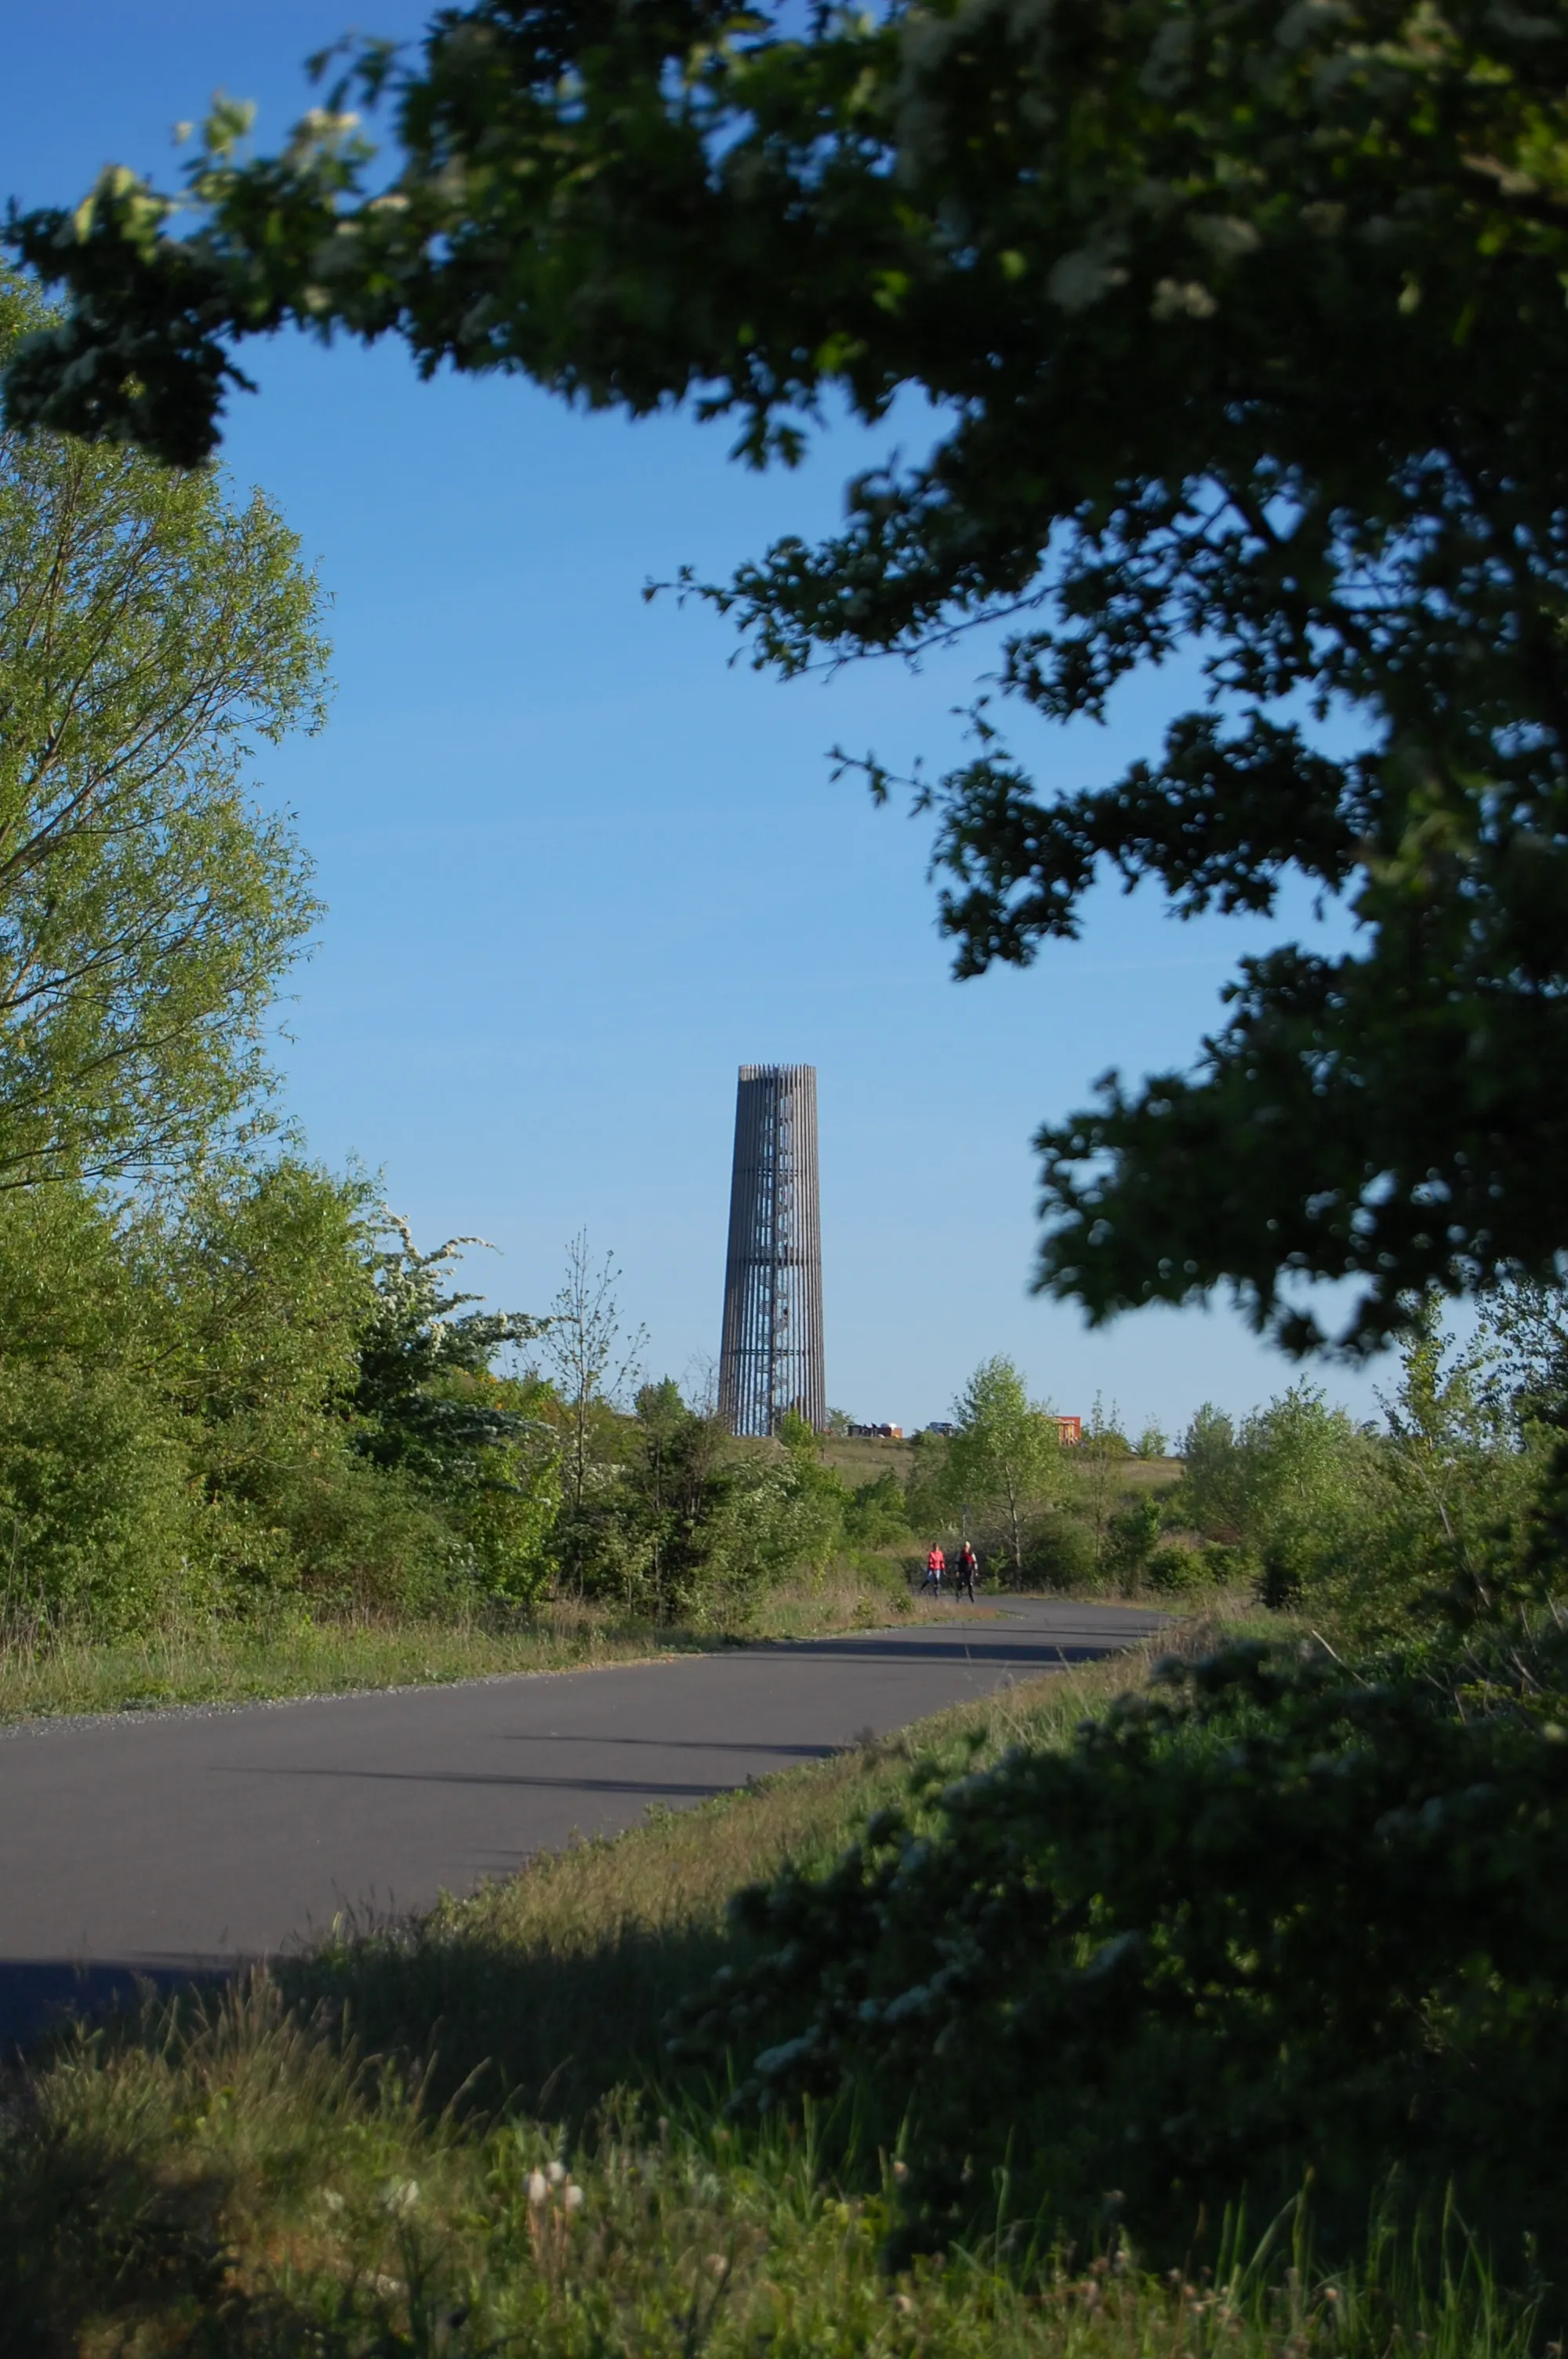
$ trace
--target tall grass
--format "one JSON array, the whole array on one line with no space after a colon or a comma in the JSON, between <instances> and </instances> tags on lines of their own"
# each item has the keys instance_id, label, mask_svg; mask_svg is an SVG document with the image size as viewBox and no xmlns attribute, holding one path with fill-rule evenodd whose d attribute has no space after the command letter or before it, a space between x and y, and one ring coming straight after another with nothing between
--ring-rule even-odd
<instances>
[{"instance_id":1,"label":"tall grass","mask_svg":"<svg viewBox=\"0 0 1568 2359\"><path fill-rule=\"evenodd\" d=\"M701 1643L687 1633L628 1625L596 1608L565 1603L511 1628L501 1623L361 1617L317 1621L279 1617L256 1625L219 1621L168 1627L117 1641L45 1634L33 1645L12 1644L0 1651L0 1719L249 1701L456 1680L526 1670L551 1670L682 1650Z\"/></svg>"},{"instance_id":2,"label":"tall grass","mask_svg":"<svg viewBox=\"0 0 1568 2359\"><path fill-rule=\"evenodd\" d=\"M1154 2278L1117 2237L1095 2256L1047 2250L1029 2271L986 2247L889 2272L881 2256L897 2189L893 2162L871 2192L841 2188L821 2169L810 2130L776 2126L747 2137L694 2114L661 2118L630 2103L574 2152L544 2125L519 2114L466 2133L403 2084L313 2040L268 1984L253 1982L184 2027L114 2052L86 2041L38 2079L0 2142L0 2353L171 2359L176 2352L369 2359L371 2354L528 2359L1008 2359L1026 2354L1087 2359L1377 2359L1402 2351L1440 2359L1526 2359L1531 2324L1459 2245L1435 2272L1374 2236L1364 2268L1326 2277L1312 2269L1303 2237L1290 2259L1240 2246L1213 2275Z\"/></svg>"}]
</instances>

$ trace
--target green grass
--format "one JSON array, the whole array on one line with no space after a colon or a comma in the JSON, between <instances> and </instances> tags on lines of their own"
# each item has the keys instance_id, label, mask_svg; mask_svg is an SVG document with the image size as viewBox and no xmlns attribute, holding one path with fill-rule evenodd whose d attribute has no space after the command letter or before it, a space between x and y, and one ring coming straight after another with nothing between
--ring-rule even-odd
<instances>
[{"instance_id":1,"label":"green grass","mask_svg":"<svg viewBox=\"0 0 1568 2359\"><path fill-rule=\"evenodd\" d=\"M64 1636L0 1644L0 1723L25 1718L255 1701L451 1681L519 1672L558 1670L714 1648L750 1638L806 1636L940 1611L850 1568L764 1593L737 1625L692 1627L637 1623L596 1605L557 1602L512 1626L479 1620L311 1620L303 1615L254 1625L217 1621L112 1642Z\"/></svg>"},{"instance_id":2,"label":"green grass","mask_svg":"<svg viewBox=\"0 0 1568 2359\"><path fill-rule=\"evenodd\" d=\"M819 1444L820 1458L851 1488L872 1481L891 1471L901 1484L907 1483L918 1458L912 1439L854 1438L827 1436ZM1184 1462L1176 1456L1142 1460L1131 1457L1113 1461L1112 1487L1119 1500L1150 1486L1165 1486L1179 1481L1184 1472ZM1066 1471L1075 1471L1070 1451L1063 1454Z\"/></svg>"},{"instance_id":3,"label":"green grass","mask_svg":"<svg viewBox=\"0 0 1568 2359\"><path fill-rule=\"evenodd\" d=\"M0 1720L247 1701L457 1680L514 1671L559 1669L670 1651L697 1643L685 1634L622 1627L587 1616L561 1615L514 1631L426 1621L297 1622L262 1627L221 1624L115 1641L69 1638L0 1652Z\"/></svg>"},{"instance_id":4,"label":"green grass","mask_svg":"<svg viewBox=\"0 0 1568 2359\"><path fill-rule=\"evenodd\" d=\"M824 1436L818 1446L822 1463L836 1472L850 1488L873 1481L891 1470L902 1485L914 1468L916 1456L911 1440L865 1437Z\"/></svg>"},{"instance_id":5,"label":"green grass","mask_svg":"<svg viewBox=\"0 0 1568 2359\"><path fill-rule=\"evenodd\" d=\"M662 2118L630 2104L566 2160L548 2128L516 2116L475 2136L422 2109L405 2089L335 2056L282 2012L276 1993L260 1984L235 1994L192 2031L106 2059L87 2049L41 2081L0 2145L0 2351L32 2359L162 2359L178 2353L351 2359L446 2353L453 2359L1377 2359L1410 2350L1433 2359L1526 2359L1530 2327L1464 2257L1422 2292L1403 2252L1374 2246L1365 2271L1318 2281L1301 2251L1291 2267L1246 2243L1211 2276L1154 2279L1115 2243L1100 2255L1041 2254L1032 2267L982 2248L889 2273L881 2252L896 2199L896 2162L873 2190L841 2190L816 2160L809 2126L745 2137L710 2120Z\"/></svg>"},{"instance_id":6,"label":"green grass","mask_svg":"<svg viewBox=\"0 0 1568 2359\"><path fill-rule=\"evenodd\" d=\"M978 2248L890 2272L883 2251L897 2208L897 2158L861 2154L838 2176L811 2120L747 2133L725 2124L706 2093L662 2078L663 2016L722 1954L729 1893L791 1859L807 1867L831 1858L870 1810L902 1788L917 1756L957 1763L1021 1740L1050 1745L1146 1668L1147 1649L1035 1682L625 1834L573 1849L404 1929L339 1930L317 1956L203 1997L149 2002L138 2016L70 2037L14 2072L0 2095L0 2354L164 2359L177 2353L367 2359L373 2354L572 2359L1525 2359L1530 2314L1499 2299L1460 2241L1422 2274L1405 2246L1374 2235L1361 2270L1320 2279L1290 2221L1270 2240L1233 2230L1208 2272L1154 2279L1111 2230L1099 2254L1054 2253L1017 2226ZM1198 1648L1217 1634L1190 1625L1180 1642Z\"/></svg>"}]
</instances>

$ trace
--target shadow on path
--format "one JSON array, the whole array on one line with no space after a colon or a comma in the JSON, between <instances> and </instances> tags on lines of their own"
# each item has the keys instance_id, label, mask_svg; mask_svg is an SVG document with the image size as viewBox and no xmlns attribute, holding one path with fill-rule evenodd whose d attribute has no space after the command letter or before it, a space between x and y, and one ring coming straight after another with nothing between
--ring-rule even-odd
<instances>
[{"instance_id":1,"label":"shadow on path","mask_svg":"<svg viewBox=\"0 0 1568 2359\"><path fill-rule=\"evenodd\" d=\"M530 1776L526 1774L428 1770L399 1771L366 1768L236 1764L213 1764L208 1774L265 1777L514 1788L629 1795L704 1800L735 1790L737 1780L731 1777L703 1783L579 1777Z\"/></svg>"},{"instance_id":2,"label":"shadow on path","mask_svg":"<svg viewBox=\"0 0 1568 2359\"><path fill-rule=\"evenodd\" d=\"M935 1638L894 1636L806 1641L797 1647L782 1644L756 1647L752 1653L794 1658L805 1664L830 1660L865 1661L869 1658L899 1661L916 1667L935 1661L966 1660L979 1664L1013 1664L1045 1670L1101 1659L1118 1650L1098 1640L1044 1635L1024 1640L979 1635ZM1145 1634L1141 1630L1130 1634L1129 1645Z\"/></svg>"},{"instance_id":3,"label":"shadow on path","mask_svg":"<svg viewBox=\"0 0 1568 2359\"><path fill-rule=\"evenodd\" d=\"M709 1740L625 1735L615 1732L602 1734L596 1732L559 1733L552 1730L540 1732L516 1731L504 1735L501 1741L514 1744L591 1745L595 1746L641 1746L673 1752L697 1750L729 1754L759 1754L797 1759L819 1759L831 1757L842 1748L824 1744L782 1744L725 1738Z\"/></svg>"},{"instance_id":4,"label":"shadow on path","mask_svg":"<svg viewBox=\"0 0 1568 2359\"><path fill-rule=\"evenodd\" d=\"M142 1965L114 1961L96 1961L89 1964L62 1960L0 1961L0 2060L19 2046L32 2043L76 2020L96 2018L133 2006L148 1989L168 1995L183 1987L215 1987L235 1971L236 1961L232 1959L203 1964L198 1961L171 1965Z\"/></svg>"}]
</instances>

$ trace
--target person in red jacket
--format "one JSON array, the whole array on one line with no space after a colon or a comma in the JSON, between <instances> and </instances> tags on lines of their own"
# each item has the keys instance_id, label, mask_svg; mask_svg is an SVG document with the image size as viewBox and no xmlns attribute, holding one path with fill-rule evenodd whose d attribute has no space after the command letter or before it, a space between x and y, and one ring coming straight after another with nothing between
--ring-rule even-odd
<instances>
[{"instance_id":1,"label":"person in red jacket","mask_svg":"<svg viewBox=\"0 0 1568 2359\"><path fill-rule=\"evenodd\" d=\"M922 1585L922 1593L928 1588L940 1595L946 1567L945 1557L939 1546L934 1543L928 1553L925 1578Z\"/></svg>"}]
</instances>

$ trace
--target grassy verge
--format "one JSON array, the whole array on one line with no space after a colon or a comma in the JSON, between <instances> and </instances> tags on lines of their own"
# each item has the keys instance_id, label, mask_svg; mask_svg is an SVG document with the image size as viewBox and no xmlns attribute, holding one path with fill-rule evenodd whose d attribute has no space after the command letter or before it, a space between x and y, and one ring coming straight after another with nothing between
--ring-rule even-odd
<instances>
[{"instance_id":1,"label":"grassy verge","mask_svg":"<svg viewBox=\"0 0 1568 2359\"><path fill-rule=\"evenodd\" d=\"M514 1630L431 1622L295 1622L261 1627L219 1624L108 1642L64 1638L0 1653L0 1720L249 1701L456 1680L519 1670L547 1670L644 1656L694 1643L683 1634L629 1628L581 1614L554 1614Z\"/></svg>"},{"instance_id":2,"label":"grassy verge","mask_svg":"<svg viewBox=\"0 0 1568 2359\"><path fill-rule=\"evenodd\" d=\"M601 1606L560 1601L517 1623L403 1620L312 1621L304 1617L254 1625L216 1622L112 1642L49 1636L24 1644L0 1642L0 1723L22 1718L254 1701L449 1681L515 1672L557 1670L710 1648L749 1638L805 1636L953 1610L894 1593L887 1583L844 1570L768 1593L737 1625L694 1627L633 1622Z\"/></svg>"},{"instance_id":3,"label":"grassy verge","mask_svg":"<svg viewBox=\"0 0 1568 2359\"><path fill-rule=\"evenodd\" d=\"M745 2134L726 2125L704 2091L660 2089L663 2012L723 1947L723 1903L738 1883L830 1857L870 1810L902 1788L916 1756L957 1763L1020 1740L1050 1745L1146 1667L1141 1652L1030 1684L607 1842L585 1844L411 1926L339 1935L280 1982L260 1976L201 2001L158 2002L137 2018L77 2036L13 2072L0 2104L0 2352L144 2359L187 2352L345 2359L388 2354L558 2359L978 2359L1036 2353L1064 2359L1370 2359L1410 2347L1441 2359L1525 2359L1530 2321L1501 2304L1462 2250L1420 2290L1406 2250L1373 2245L1362 2272L1316 2282L1305 2251L1238 2236L1210 2275L1153 2280L1113 2236L1099 2255L982 2249L890 2274L881 2257L896 2193L897 2160L862 2156L852 2180L834 2180L808 2123Z\"/></svg>"}]
</instances>

